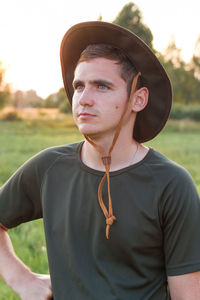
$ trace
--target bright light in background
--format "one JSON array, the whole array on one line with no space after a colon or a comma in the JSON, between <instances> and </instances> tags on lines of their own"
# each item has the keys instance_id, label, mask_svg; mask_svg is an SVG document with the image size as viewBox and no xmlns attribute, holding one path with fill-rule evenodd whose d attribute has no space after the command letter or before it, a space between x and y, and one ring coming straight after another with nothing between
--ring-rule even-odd
<instances>
[{"instance_id":1,"label":"bright light in background","mask_svg":"<svg viewBox=\"0 0 200 300\"><path fill-rule=\"evenodd\" d=\"M62 82L59 57L59 50L62 37L68 28L76 23L91 20L96 20L101 13L104 21L112 21L128 1L122 0L80 1L54 0L0 0L1 15L0 22L0 58L7 70L6 75L6 80L12 84L13 89L19 89L23 90L34 89L41 97L46 97L51 93L58 91L59 88L63 86ZM168 44L171 37L174 36L177 47L183 49L182 54L184 59L188 61L191 57L194 51L194 47L200 32L200 23L199 18L200 4L200 0L181 1L167 0L169 1L151 0L135 0L134 3L137 4L143 15L144 21L150 28L154 37L154 47L161 52Z\"/></svg>"}]
</instances>

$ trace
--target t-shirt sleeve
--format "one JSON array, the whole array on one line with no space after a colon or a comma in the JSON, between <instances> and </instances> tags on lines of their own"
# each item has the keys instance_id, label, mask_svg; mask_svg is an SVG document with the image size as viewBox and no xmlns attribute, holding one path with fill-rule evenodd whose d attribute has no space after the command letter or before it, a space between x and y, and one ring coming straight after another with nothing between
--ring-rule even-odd
<instances>
[{"instance_id":1,"label":"t-shirt sleeve","mask_svg":"<svg viewBox=\"0 0 200 300\"><path fill-rule=\"evenodd\" d=\"M168 184L164 193L162 205L162 224L163 228L165 261L166 265L166 271L168 276L174 276L194 272L200 270L200 199L198 193L191 177L184 169L180 168L174 174L172 180Z\"/></svg>"},{"instance_id":2,"label":"t-shirt sleeve","mask_svg":"<svg viewBox=\"0 0 200 300\"><path fill-rule=\"evenodd\" d=\"M42 217L42 207L40 191L43 178L45 170L44 161L44 152L41 152L29 160L17 170L9 180L4 184L0 190L0 223L7 228L11 228L25 222L40 218Z\"/></svg>"}]
</instances>

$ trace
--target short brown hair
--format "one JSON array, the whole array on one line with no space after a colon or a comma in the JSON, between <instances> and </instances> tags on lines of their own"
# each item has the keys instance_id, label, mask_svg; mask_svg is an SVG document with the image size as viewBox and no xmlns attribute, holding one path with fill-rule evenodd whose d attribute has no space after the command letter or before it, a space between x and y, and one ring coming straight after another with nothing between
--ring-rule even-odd
<instances>
[{"instance_id":1,"label":"short brown hair","mask_svg":"<svg viewBox=\"0 0 200 300\"><path fill-rule=\"evenodd\" d=\"M120 65L121 72L120 73L121 76L124 81L127 82L127 90L129 95L133 79L136 75L138 73L135 67L127 56L122 49L116 47L108 44L91 44L93 45L88 45L82 52L78 61L77 65L82 62L97 58L104 58L112 60L116 62L116 64ZM141 87L141 83L138 79L138 83L137 88Z\"/></svg>"}]
</instances>

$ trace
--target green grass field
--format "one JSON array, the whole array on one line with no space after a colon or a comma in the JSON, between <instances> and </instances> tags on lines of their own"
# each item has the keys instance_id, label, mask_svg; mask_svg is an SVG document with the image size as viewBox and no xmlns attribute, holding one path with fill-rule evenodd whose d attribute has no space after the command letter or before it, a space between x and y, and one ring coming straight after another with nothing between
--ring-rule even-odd
<instances>
[{"instance_id":1,"label":"green grass field","mask_svg":"<svg viewBox=\"0 0 200 300\"><path fill-rule=\"evenodd\" d=\"M75 142L82 139L73 123L72 119L69 115L65 121L47 120L27 120L11 122L5 121L0 121L0 186L4 183L15 170L24 162L39 151L47 147ZM152 141L146 144L161 152L173 160L182 165L190 172L200 192L200 137L200 123L191 122L187 121L175 122L170 121L163 131ZM21 225L9 231L16 251L20 258L35 272L48 273L48 267L43 229L41 220L36 221ZM13 300L20 299L0 280L0 300Z\"/></svg>"}]
</instances>

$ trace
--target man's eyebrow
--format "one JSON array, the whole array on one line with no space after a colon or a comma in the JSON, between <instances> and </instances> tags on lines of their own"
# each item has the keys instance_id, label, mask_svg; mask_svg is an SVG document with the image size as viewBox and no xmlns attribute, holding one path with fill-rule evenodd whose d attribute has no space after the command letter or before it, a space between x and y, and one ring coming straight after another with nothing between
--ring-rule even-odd
<instances>
[{"instance_id":1,"label":"man's eyebrow","mask_svg":"<svg viewBox=\"0 0 200 300\"><path fill-rule=\"evenodd\" d=\"M114 84L110 81L102 79L98 79L90 81L91 84L102 85L106 85L110 87L114 87Z\"/></svg>"},{"instance_id":2,"label":"man's eyebrow","mask_svg":"<svg viewBox=\"0 0 200 300\"><path fill-rule=\"evenodd\" d=\"M74 80L72 83L73 87L77 86L78 85L83 85L83 81L79 80Z\"/></svg>"},{"instance_id":3,"label":"man's eyebrow","mask_svg":"<svg viewBox=\"0 0 200 300\"><path fill-rule=\"evenodd\" d=\"M101 85L105 85L110 87L114 87L114 84L110 81L102 79L96 79L94 80L90 80L89 82L90 84ZM77 79L78 80L74 80L72 84L74 88L75 87L79 85L84 85L84 81Z\"/></svg>"}]
</instances>

